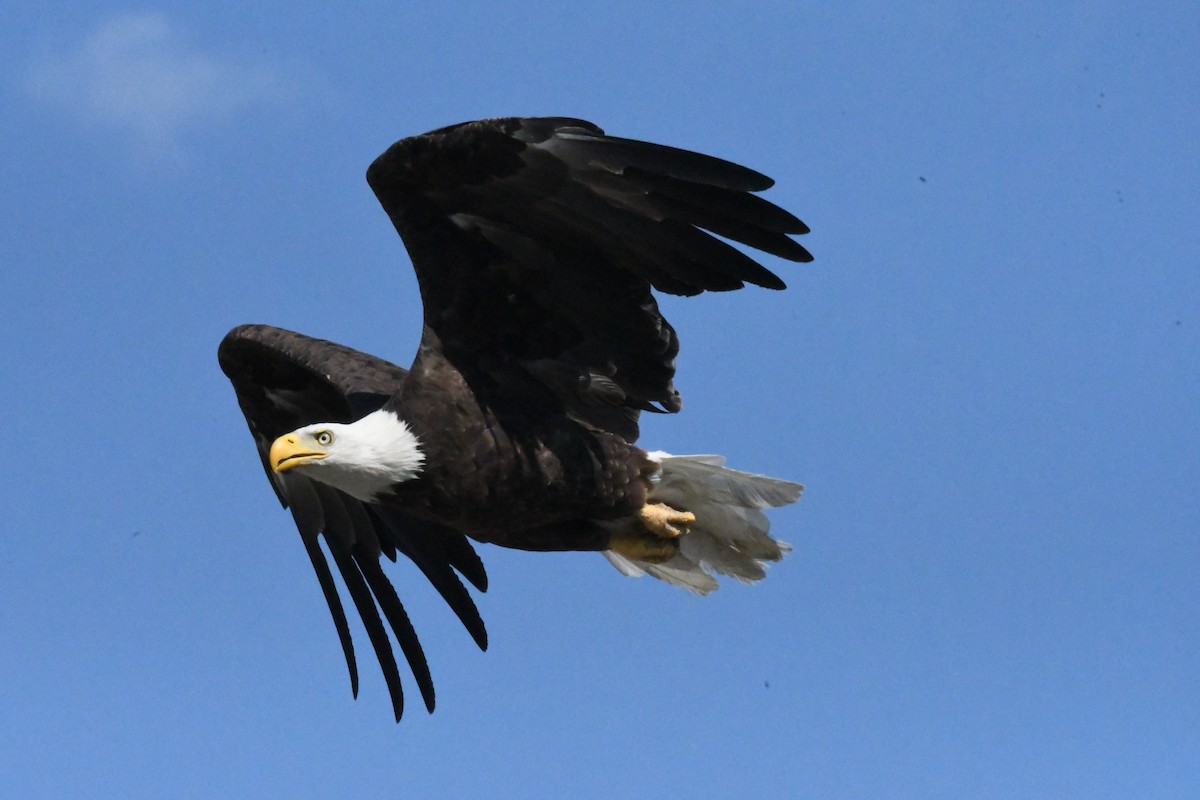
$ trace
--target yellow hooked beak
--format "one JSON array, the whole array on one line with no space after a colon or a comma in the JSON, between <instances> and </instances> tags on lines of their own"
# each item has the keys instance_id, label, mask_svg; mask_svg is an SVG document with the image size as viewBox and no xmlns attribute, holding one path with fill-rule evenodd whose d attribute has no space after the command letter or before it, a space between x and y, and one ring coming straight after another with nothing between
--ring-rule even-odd
<instances>
[{"instance_id":1,"label":"yellow hooked beak","mask_svg":"<svg viewBox=\"0 0 1200 800\"><path fill-rule=\"evenodd\" d=\"M302 444L298 435L294 433L289 433L278 438L272 443L268 458L271 468L277 473L282 473L294 467L326 458L328 453L308 444Z\"/></svg>"}]
</instances>

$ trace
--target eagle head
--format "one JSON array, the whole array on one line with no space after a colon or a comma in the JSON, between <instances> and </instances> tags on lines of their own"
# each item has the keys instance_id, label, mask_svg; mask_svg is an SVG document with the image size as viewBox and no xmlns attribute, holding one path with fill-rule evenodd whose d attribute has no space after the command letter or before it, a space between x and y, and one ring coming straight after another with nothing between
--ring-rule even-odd
<instances>
[{"instance_id":1,"label":"eagle head","mask_svg":"<svg viewBox=\"0 0 1200 800\"><path fill-rule=\"evenodd\" d=\"M292 471L341 490L360 500L373 501L397 484L417 477L421 471L425 457L420 441L403 420L390 410L380 409L352 423L321 423L304 426L277 438L270 447L268 461L272 470L280 474Z\"/></svg>"}]
</instances>

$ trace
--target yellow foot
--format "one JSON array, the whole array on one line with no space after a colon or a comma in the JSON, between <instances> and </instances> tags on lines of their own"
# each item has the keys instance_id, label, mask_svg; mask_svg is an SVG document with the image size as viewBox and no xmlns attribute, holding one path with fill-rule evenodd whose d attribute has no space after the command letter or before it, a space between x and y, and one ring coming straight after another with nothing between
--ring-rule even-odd
<instances>
[{"instance_id":1,"label":"yellow foot","mask_svg":"<svg viewBox=\"0 0 1200 800\"><path fill-rule=\"evenodd\" d=\"M679 511L663 503L645 504L638 513L638 517L645 529L650 533L663 538L676 538L686 533L686 527L697 521L695 515L690 512Z\"/></svg>"},{"instance_id":2,"label":"yellow foot","mask_svg":"<svg viewBox=\"0 0 1200 800\"><path fill-rule=\"evenodd\" d=\"M615 534L609 539L608 548L636 561L657 564L667 562L679 552L678 540L674 538L665 538L644 533L632 533L624 532Z\"/></svg>"}]
</instances>

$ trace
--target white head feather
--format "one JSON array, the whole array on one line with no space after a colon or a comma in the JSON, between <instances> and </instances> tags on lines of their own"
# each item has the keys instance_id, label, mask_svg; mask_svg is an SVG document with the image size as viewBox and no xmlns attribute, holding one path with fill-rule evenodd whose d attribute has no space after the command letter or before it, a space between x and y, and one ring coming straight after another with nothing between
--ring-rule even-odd
<instances>
[{"instance_id":1,"label":"white head feather","mask_svg":"<svg viewBox=\"0 0 1200 800\"><path fill-rule=\"evenodd\" d=\"M404 421L391 411L380 409L352 423L321 423L297 429L294 433L302 439L312 440L325 433L332 439L319 447L329 455L297 467L306 476L339 489L360 500L372 501L396 484L416 477L420 474L425 458L420 442Z\"/></svg>"}]
</instances>

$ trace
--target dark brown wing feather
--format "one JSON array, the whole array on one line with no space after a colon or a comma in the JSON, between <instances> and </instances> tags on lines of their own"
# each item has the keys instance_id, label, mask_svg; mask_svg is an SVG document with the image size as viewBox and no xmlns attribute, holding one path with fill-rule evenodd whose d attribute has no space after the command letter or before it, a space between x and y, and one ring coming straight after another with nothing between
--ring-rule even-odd
<instances>
[{"instance_id":1,"label":"dark brown wing feather","mask_svg":"<svg viewBox=\"0 0 1200 800\"><path fill-rule=\"evenodd\" d=\"M479 612L455 570L482 592L487 588L485 569L466 537L450 529L410 518L393 509L362 502L337 490L291 473L277 475L267 467L267 453L273 439L298 427L319 422L350 422L381 407L403 384L406 371L383 360L337 344L269 326L245 324L228 333L218 350L219 363L233 385L269 478L282 503L290 509L325 596L343 648L355 696L359 688L356 660L346 616L318 538L323 537L366 629L387 683L398 721L404 706L399 673L380 610L406 657L428 710L434 708L434 691L427 663L415 632L396 593L379 565L381 554L394 561L398 552L414 562L448 603L480 647L486 650L487 634Z\"/></svg>"},{"instance_id":2,"label":"dark brown wing feather","mask_svg":"<svg viewBox=\"0 0 1200 800\"><path fill-rule=\"evenodd\" d=\"M773 185L765 175L726 161L670 147L607 136L591 123L568 118L507 119L464 123L396 142L369 167L367 179L409 250L422 292L427 332L485 400L556 408L592 425L635 440L640 410L678 411L681 403L672 381L679 340L658 309L650 287L677 294L736 289L747 283L778 289L785 285L778 277L710 232L792 261L811 261L809 253L789 236L809 230L797 217L751 194Z\"/></svg>"}]
</instances>

